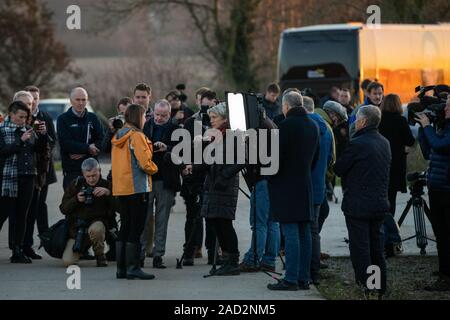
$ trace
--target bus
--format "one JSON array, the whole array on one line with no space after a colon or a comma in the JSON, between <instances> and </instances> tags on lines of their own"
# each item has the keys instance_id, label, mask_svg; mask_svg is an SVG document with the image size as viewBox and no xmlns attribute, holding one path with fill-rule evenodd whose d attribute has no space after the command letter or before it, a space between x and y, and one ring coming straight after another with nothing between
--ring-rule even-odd
<instances>
[{"instance_id":1,"label":"bus","mask_svg":"<svg viewBox=\"0 0 450 320\"><path fill-rule=\"evenodd\" d=\"M360 87L361 82L365 79L377 80L384 85L386 94L395 93L401 97L402 103L407 104L416 97L415 88L420 85L450 84L450 24L424 25L397 25L393 24L367 25L360 23L347 23L349 24L321 25L287 29L281 35L278 57L278 79L283 90L292 87L301 89L310 88L319 96L327 95L332 86L350 89L357 102L361 103L363 99L363 93Z\"/></svg>"}]
</instances>

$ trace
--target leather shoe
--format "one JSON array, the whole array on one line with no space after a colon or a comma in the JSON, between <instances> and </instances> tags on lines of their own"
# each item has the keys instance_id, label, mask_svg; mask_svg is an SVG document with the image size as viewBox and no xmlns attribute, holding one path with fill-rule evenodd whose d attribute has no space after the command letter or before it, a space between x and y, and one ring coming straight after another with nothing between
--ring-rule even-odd
<instances>
[{"instance_id":1,"label":"leather shoe","mask_svg":"<svg viewBox=\"0 0 450 320\"><path fill-rule=\"evenodd\" d=\"M163 262L162 258L163 257L157 256L153 258L153 268L161 269L165 269L166 267Z\"/></svg>"},{"instance_id":2,"label":"leather shoe","mask_svg":"<svg viewBox=\"0 0 450 320\"><path fill-rule=\"evenodd\" d=\"M25 255L33 260L41 260L42 258L43 257L39 255L32 249L34 248L27 248L22 250Z\"/></svg>"},{"instance_id":3,"label":"leather shoe","mask_svg":"<svg viewBox=\"0 0 450 320\"><path fill-rule=\"evenodd\" d=\"M272 284L268 284L267 287L269 290L278 291L298 291L298 285L295 283L290 283L284 280L280 280L278 283Z\"/></svg>"}]
</instances>

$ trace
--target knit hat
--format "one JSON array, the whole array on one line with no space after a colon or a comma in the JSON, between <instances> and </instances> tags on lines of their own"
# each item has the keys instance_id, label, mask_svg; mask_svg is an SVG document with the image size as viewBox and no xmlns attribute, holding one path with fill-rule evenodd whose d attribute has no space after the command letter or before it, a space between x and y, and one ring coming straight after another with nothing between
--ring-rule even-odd
<instances>
[{"instance_id":1,"label":"knit hat","mask_svg":"<svg viewBox=\"0 0 450 320\"><path fill-rule=\"evenodd\" d=\"M329 112L334 112L341 120L345 122L348 121L348 116L346 110L340 103L333 101L330 100L326 102L323 107L323 110Z\"/></svg>"}]
</instances>

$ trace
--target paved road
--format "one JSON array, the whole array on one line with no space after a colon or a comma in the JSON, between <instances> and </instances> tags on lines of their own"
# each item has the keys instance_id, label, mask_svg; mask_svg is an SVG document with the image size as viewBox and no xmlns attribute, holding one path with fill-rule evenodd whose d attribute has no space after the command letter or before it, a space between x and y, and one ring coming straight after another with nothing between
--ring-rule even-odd
<instances>
[{"instance_id":1,"label":"paved road","mask_svg":"<svg viewBox=\"0 0 450 320\"><path fill-rule=\"evenodd\" d=\"M213 299L260 299L265 300L322 299L315 287L306 292L272 292L266 289L266 285L274 280L262 273L248 274L232 277L215 277L204 279L203 275L207 274L210 268L206 263L206 258L196 260L195 267L185 267L181 270L176 269L176 258L181 255L184 236L185 209L181 198L177 197L176 204L170 217L167 246L167 252L165 260L168 269L160 270L145 267L145 271L155 273L156 279L152 281L131 281L115 279L115 266L112 262L107 268L95 268L95 262L85 260L81 264L81 290L68 290L66 284L68 275L59 260L50 258L42 249L38 252L44 256L43 260L34 262L30 265L12 265L9 261L10 252L7 247L7 225L0 234L0 299L151 299ZM332 204L330 216L323 229L323 251L338 256L348 255L348 248L344 241L346 230L343 217L337 204ZM248 200L240 193L237 217L235 225L238 234L240 251L242 255L247 251L251 236L248 223L249 209ZM50 211L49 216L50 224L58 221L62 216L57 209L62 196L62 186L58 183L50 186L48 201ZM413 219L410 213L401 234L405 236L413 233ZM406 254L419 254L413 239L405 244ZM406 203L407 196L400 196L399 201L399 212ZM435 254L435 247L431 244L429 254ZM147 265L151 266L151 259L147 259ZM337 190L338 197L341 198L340 190ZM277 268L281 271L281 261ZM59 173L59 181L63 180ZM104 173L108 168L104 167Z\"/></svg>"}]
</instances>

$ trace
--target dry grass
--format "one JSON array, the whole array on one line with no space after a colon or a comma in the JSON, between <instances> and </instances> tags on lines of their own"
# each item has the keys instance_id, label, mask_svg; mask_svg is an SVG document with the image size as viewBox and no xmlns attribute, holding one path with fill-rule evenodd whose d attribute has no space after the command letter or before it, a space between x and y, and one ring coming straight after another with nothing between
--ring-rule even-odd
<instances>
[{"instance_id":1,"label":"dry grass","mask_svg":"<svg viewBox=\"0 0 450 320\"><path fill-rule=\"evenodd\" d=\"M387 260L388 280L388 290L384 298L386 300L450 300L450 292L442 293L424 291L423 287L437 278L432 276L432 272L437 270L438 264L437 256L398 256ZM364 300L362 292L355 283L353 269L349 257L333 257L326 262L330 268L322 271L322 279L318 289L325 298L333 300Z\"/></svg>"}]
</instances>

